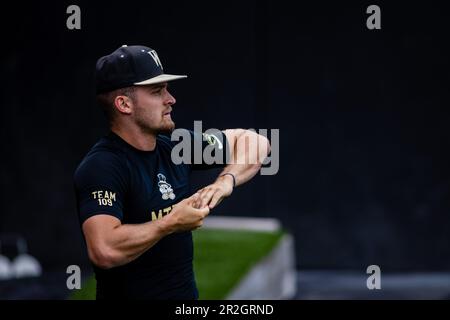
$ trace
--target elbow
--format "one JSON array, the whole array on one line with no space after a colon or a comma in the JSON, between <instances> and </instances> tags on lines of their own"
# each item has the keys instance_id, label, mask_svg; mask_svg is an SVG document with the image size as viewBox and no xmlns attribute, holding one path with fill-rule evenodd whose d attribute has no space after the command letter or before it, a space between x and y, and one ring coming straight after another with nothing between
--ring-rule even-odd
<instances>
[{"instance_id":1,"label":"elbow","mask_svg":"<svg viewBox=\"0 0 450 320\"><path fill-rule=\"evenodd\" d=\"M252 172L256 173L254 174L258 173L262 166L262 162L259 162L255 164L252 164L251 168Z\"/></svg>"},{"instance_id":2,"label":"elbow","mask_svg":"<svg viewBox=\"0 0 450 320\"><path fill-rule=\"evenodd\" d=\"M120 265L120 260L118 256L114 252L114 250L106 246L96 246L89 250L89 258L94 265L102 269L110 269Z\"/></svg>"},{"instance_id":3,"label":"elbow","mask_svg":"<svg viewBox=\"0 0 450 320\"><path fill-rule=\"evenodd\" d=\"M268 138L262 135L258 135L259 155L261 160L262 157L263 159L259 162L263 163L261 162L268 156L271 151L271 147L270 142Z\"/></svg>"}]
</instances>

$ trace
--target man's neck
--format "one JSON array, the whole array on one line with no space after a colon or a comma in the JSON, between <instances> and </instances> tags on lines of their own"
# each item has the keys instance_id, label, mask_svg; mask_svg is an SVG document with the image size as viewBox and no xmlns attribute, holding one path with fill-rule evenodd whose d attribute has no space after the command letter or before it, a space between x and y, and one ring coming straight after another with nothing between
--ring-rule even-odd
<instances>
[{"instance_id":1,"label":"man's neck","mask_svg":"<svg viewBox=\"0 0 450 320\"><path fill-rule=\"evenodd\" d=\"M156 135L149 133L144 133L138 128L131 129L127 128L127 129L120 128L116 126L112 126L110 130L116 134L129 144L135 148L142 151L153 151L156 146Z\"/></svg>"}]
</instances>

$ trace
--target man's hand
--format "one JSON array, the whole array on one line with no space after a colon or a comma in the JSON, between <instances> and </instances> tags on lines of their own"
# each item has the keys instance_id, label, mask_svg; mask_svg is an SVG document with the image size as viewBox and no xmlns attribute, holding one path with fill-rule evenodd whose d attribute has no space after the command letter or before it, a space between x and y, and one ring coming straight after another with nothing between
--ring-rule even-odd
<instances>
[{"instance_id":1,"label":"man's hand","mask_svg":"<svg viewBox=\"0 0 450 320\"><path fill-rule=\"evenodd\" d=\"M198 197L194 203L194 207L199 208L204 208L206 205L209 209L213 209L225 198L232 194L233 188L233 178L229 175L225 175L219 177L214 183L207 186L197 191Z\"/></svg>"},{"instance_id":2,"label":"man's hand","mask_svg":"<svg viewBox=\"0 0 450 320\"><path fill-rule=\"evenodd\" d=\"M166 223L166 229L169 233L183 231L193 230L198 228L202 226L203 220L209 213L209 207L207 206L200 207L197 203L198 203L199 194L197 193L190 197L185 199L174 205L172 212L163 218Z\"/></svg>"}]
</instances>

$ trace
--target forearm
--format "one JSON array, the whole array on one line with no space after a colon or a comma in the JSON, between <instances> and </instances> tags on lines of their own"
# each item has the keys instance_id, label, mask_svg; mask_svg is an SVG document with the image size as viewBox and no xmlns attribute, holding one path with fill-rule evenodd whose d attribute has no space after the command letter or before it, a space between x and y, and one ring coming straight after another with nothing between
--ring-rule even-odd
<instances>
[{"instance_id":1,"label":"forearm","mask_svg":"<svg viewBox=\"0 0 450 320\"><path fill-rule=\"evenodd\" d=\"M242 132L236 139L234 143L234 147L231 151L230 158L231 162L224 169L221 174L221 175L228 172L234 174L236 181L236 186L240 185L246 182L256 175L259 170L260 170L262 163L269 153L270 151L270 144L267 138L252 131L246 130L242 130Z\"/></svg>"},{"instance_id":2,"label":"forearm","mask_svg":"<svg viewBox=\"0 0 450 320\"><path fill-rule=\"evenodd\" d=\"M196 207L202 208L206 206L210 209L214 208L225 198L231 195L233 191L233 179L235 182L235 186L241 185L249 180L257 174L270 151L270 144L267 138L261 135L257 134L253 131L240 129L228 129L223 131L226 136L230 152L227 161L228 163L215 182L197 191L198 198L195 202ZM233 175L225 175L230 172Z\"/></svg>"},{"instance_id":3,"label":"forearm","mask_svg":"<svg viewBox=\"0 0 450 320\"><path fill-rule=\"evenodd\" d=\"M141 224L122 224L119 219L104 215L100 215L92 217L83 224L83 230L86 237L90 259L96 265L101 268L108 269L126 264L137 258L153 246L164 237L172 233L194 230L202 225L204 217L209 214L209 207L204 208L194 207L193 205L197 200L199 194L195 194L190 197L183 200L174 205L172 211L161 219Z\"/></svg>"},{"instance_id":4,"label":"forearm","mask_svg":"<svg viewBox=\"0 0 450 320\"><path fill-rule=\"evenodd\" d=\"M102 239L102 245L97 245L96 248L101 248L95 253L94 261L96 261L99 266L106 269L126 264L134 260L156 244L160 240L167 235L171 233L170 229L167 224L167 220L163 218L163 219L141 224L121 224L115 227L107 236Z\"/></svg>"}]
</instances>

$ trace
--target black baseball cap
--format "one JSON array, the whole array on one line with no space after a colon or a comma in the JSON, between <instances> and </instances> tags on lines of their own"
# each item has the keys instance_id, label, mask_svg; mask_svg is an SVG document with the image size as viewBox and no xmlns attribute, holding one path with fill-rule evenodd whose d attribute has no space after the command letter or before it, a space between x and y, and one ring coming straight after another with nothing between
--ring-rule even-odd
<instances>
[{"instance_id":1,"label":"black baseball cap","mask_svg":"<svg viewBox=\"0 0 450 320\"><path fill-rule=\"evenodd\" d=\"M132 46L124 45L110 54L99 58L96 64L96 89L97 93L103 93L118 89L135 85L147 85L171 81L188 77L185 75L180 75L164 74L161 62L155 50L148 47L138 45Z\"/></svg>"}]
</instances>

